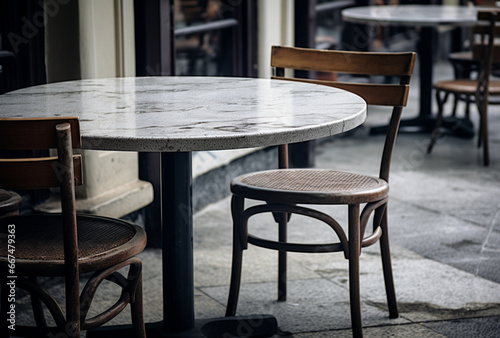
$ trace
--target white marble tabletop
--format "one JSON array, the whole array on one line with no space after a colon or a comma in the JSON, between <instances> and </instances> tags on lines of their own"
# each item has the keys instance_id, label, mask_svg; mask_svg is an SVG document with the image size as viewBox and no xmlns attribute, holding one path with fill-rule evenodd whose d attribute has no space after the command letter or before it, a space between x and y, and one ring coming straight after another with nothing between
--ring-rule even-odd
<instances>
[{"instance_id":1,"label":"white marble tabletop","mask_svg":"<svg viewBox=\"0 0 500 338\"><path fill-rule=\"evenodd\" d=\"M450 24L453 25L473 25L477 20L477 8L470 6L423 5L390 5L386 6L377 6L355 7L342 10L342 18L347 21L364 23L371 22L379 24L384 24L414 26L433 26Z\"/></svg>"},{"instance_id":2,"label":"white marble tabletop","mask_svg":"<svg viewBox=\"0 0 500 338\"><path fill-rule=\"evenodd\" d=\"M83 148L101 150L134 151L154 151L169 152L229 149L265 146L304 141L341 133L362 124L366 116L366 104L360 97L348 92L329 87L295 82L263 79L211 77L138 77L88 80L55 83L27 88L0 95L0 117L78 116L80 120Z\"/></svg>"}]
</instances>

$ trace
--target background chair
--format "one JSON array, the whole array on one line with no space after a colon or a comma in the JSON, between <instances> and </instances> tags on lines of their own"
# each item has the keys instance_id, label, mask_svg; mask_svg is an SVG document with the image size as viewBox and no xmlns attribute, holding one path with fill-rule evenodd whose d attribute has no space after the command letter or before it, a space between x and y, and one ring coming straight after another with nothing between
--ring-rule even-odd
<instances>
[{"instance_id":1,"label":"background chair","mask_svg":"<svg viewBox=\"0 0 500 338\"><path fill-rule=\"evenodd\" d=\"M473 29L474 39L473 54L474 60L480 63L479 72L477 79L457 79L445 81L440 81L434 84L438 109L438 115L428 148L427 152L431 153L435 144L440 136L440 130L443 120L443 108L449 95L452 94L456 97L462 95L469 97L474 96L480 117L480 123L478 141L478 146L483 145L483 162L485 166L489 165L489 156L488 121L487 116L488 112L489 96L500 96L500 81L494 81L490 79L492 72L492 66L494 62L500 61L500 48L494 45L494 41L496 37L500 37L500 28L495 24L500 18L496 11L478 11L478 23Z\"/></svg>"},{"instance_id":2,"label":"background chair","mask_svg":"<svg viewBox=\"0 0 500 338\"><path fill-rule=\"evenodd\" d=\"M100 326L114 317L130 303L135 336L145 337L142 307L141 261L135 255L141 252L146 244L146 233L138 226L121 220L88 215L76 215L75 202L75 184L82 184L82 160L80 155L73 155L73 149L80 146L79 124L77 117L33 119L0 119L0 149L17 150L27 150L57 148L57 157L10 159L0 159L0 186L12 189L39 189L60 187L62 214L24 215L0 219L0 265L2 281L1 294L1 323L2 337L14 336L57 336L61 333L74 337L80 337L80 331ZM6 284L5 276L16 276L15 286L30 292L36 327L22 327L16 324L15 331L10 331L7 312L11 303L9 299L10 286ZM105 279L118 285L122 289L120 299L106 311L91 318L86 318L97 287ZM41 277L63 276L65 281L65 315L56 301L36 280ZM79 274L93 272L80 295L79 286ZM48 327L44 312L44 305L49 311L57 327ZM123 276L118 270L129 266L128 276Z\"/></svg>"},{"instance_id":3,"label":"background chair","mask_svg":"<svg viewBox=\"0 0 500 338\"><path fill-rule=\"evenodd\" d=\"M226 316L234 316L236 311L240 286L243 250L247 249L248 243L262 247L279 251L278 294L279 300L286 300L286 252L343 252L345 258L349 260L349 281L352 327L355 336L362 336L362 330L359 279L359 257L361 248L374 244L380 239L382 259L390 317L397 318L398 313L391 266L387 220L388 183L391 158L403 107L407 102L410 80L416 57L416 53L372 53L318 50L273 46L270 64L277 69L275 79L306 82L331 86L348 90L362 96L368 104L392 106L392 113L381 161L379 176L369 176L343 171L311 169L287 169L287 145L279 146L279 169L247 174L236 178L231 182L233 225L233 255L231 281ZM288 243L286 231L291 212L315 218L328 224L340 239L338 243L312 244ZM351 83L291 78L284 78L284 68L315 71L370 75L397 76L401 79L399 84ZM278 241L260 238L248 233L248 219L255 214L272 212L279 227ZM347 234L336 220L324 213L298 204L316 204L347 205L349 213ZM245 198L263 201L267 203L244 209ZM373 232L365 236L365 229L372 212L374 212Z\"/></svg>"},{"instance_id":4,"label":"background chair","mask_svg":"<svg viewBox=\"0 0 500 338\"><path fill-rule=\"evenodd\" d=\"M480 67L480 60L475 59L471 49L473 45L473 35L469 28L467 29L469 37L464 42L463 51L453 52L448 55L448 59L453 67L455 79L470 79L473 75L473 74L478 72ZM453 107L452 116L456 116L456 112L458 104L458 101L465 101L465 117L468 119L470 115L470 104L473 103L474 98L468 95L463 95L455 94ZM497 0L482 0L475 5L478 10L486 10L497 7ZM500 70L500 65L493 64L493 69L497 71ZM495 102L496 104L500 104L500 102Z\"/></svg>"}]
</instances>

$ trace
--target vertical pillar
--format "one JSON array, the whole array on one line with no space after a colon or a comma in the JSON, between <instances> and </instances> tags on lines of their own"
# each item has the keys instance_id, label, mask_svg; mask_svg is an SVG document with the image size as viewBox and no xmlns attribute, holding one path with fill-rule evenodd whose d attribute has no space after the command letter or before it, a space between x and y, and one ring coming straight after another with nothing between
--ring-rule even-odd
<instances>
[{"instance_id":1,"label":"vertical pillar","mask_svg":"<svg viewBox=\"0 0 500 338\"><path fill-rule=\"evenodd\" d=\"M80 1L74 0L62 1L54 0L44 2L44 10L47 18L46 31L46 58L48 82L55 82L82 79L131 76L135 76L135 64L134 5L133 0L118 0L106 1L90 0ZM79 212L116 217L122 217L150 203L153 199L153 189L151 183L138 180L138 154L131 152L116 152L83 150L85 185L77 189L77 208ZM56 195L49 200L36 208L48 212L59 210L59 200Z\"/></svg>"}]
</instances>

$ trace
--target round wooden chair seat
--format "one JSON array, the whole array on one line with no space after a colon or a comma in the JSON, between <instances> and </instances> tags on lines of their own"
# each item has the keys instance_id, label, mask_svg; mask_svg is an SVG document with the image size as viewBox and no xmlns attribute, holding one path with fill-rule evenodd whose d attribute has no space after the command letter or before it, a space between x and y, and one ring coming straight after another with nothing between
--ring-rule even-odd
<instances>
[{"instance_id":1,"label":"round wooden chair seat","mask_svg":"<svg viewBox=\"0 0 500 338\"><path fill-rule=\"evenodd\" d=\"M474 59L473 56L473 52L471 51L462 51L458 52L449 53L448 58L451 62L460 62L467 63L472 65L476 65L479 64L478 60Z\"/></svg>"},{"instance_id":2,"label":"round wooden chair seat","mask_svg":"<svg viewBox=\"0 0 500 338\"><path fill-rule=\"evenodd\" d=\"M474 95L477 88L477 81L473 80L465 79L461 79L459 80L440 81L434 84L434 88L438 90L469 95ZM490 81L489 90L489 95L500 95L500 81Z\"/></svg>"},{"instance_id":3,"label":"round wooden chair seat","mask_svg":"<svg viewBox=\"0 0 500 338\"><path fill-rule=\"evenodd\" d=\"M231 182L231 191L235 194L249 198L271 202L275 201L279 202L299 204L338 204L365 203L380 200L387 196L389 188L388 183L384 180L376 177L341 171L316 169L290 169L286 170L280 169L250 173L236 178Z\"/></svg>"},{"instance_id":4,"label":"round wooden chair seat","mask_svg":"<svg viewBox=\"0 0 500 338\"><path fill-rule=\"evenodd\" d=\"M23 275L23 273L49 276L64 275L64 255L62 225L62 219L59 214L44 215L11 216L0 220L0 267L8 264L7 254L11 254L16 260L15 268L16 274ZM111 266L127 259L141 252L146 244L146 235L143 229L131 223L122 220L90 215L77 215L78 229L78 248L80 272L94 271ZM15 253L9 253L7 244L9 224L14 225L15 233Z\"/></svg>"},{"instance_id":5,"label":"round wooden chair seat","mask_svg":"<svg viewBox=\"0 0 500 338\"><path fill-rule=\"evenodd\" d=\"M449 54L448 58L451 63L461 65L467 67L469 71L476 70L478 69L480 64L480 60L474 59L472 51L462 51L458 52L454 52ZM500 65L498 61L493 60L493 70L495 73L500 70Z\"/></svg>"}]
</instances>

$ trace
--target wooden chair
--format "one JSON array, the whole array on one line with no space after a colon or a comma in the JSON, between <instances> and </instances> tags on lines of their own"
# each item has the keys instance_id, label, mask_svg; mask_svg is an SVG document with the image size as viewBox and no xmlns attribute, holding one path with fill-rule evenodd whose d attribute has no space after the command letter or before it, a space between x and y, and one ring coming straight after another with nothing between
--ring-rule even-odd
<instances>
[{"instance_id":1,"label":"wooden chair","mask_svg":"<svg viewBox=\"0 0 500 338\"><path fill-rule=\"evenodd\" d=\"M488 115L489 96L500 96L500 81L494 81L490 79L492 71L492 63L500 61L500 48L494 45L494 41L496 37L500 37L500 27L495 24L500 20L500 15L495 11L478 11L478 24L474 27L473 32L475 36L473 52L474 59L481 63L479 73L477 79L457 79L437 82L434 85L438 107L438 114L436 122L427 151L430 154L440 135L440 130L443 119L443 108L448 98L449 94L458 95L473 96L479 112L480 118L480 123L478 141L478 146L483 146L483 162L485 166L489 165Z\"/></svg>"},{"instance_id":2,"label":"wooden chair","mask_svg":"<svg viewBox=\"0 0 500 338\"><path fill-rule=\"evenodd\" d=\"M473 53L470 49L473 44L472 42L474 38L472 32L469 30L470 36L465 42L469 46L464 46L466 50L451 53L448 55L448 59L453 67L455 79L470 79L474 73L479 71L480 67L480 61L474 58ZM465 117L468 119L470 115L470 104L474 102L474 98L468 95L454 94L454 101L451 115L456 116L457 107L459 101L465 101ZM498 7L496 0L483 0L474 6L479 10L486 10ZM500 65L494 63L492 66L494 71L498 72L500 69ZM500 102L494 101L494 104L500 104Z\"/></svg>"},{"instance_id":3,"label":"wooden chair","mask_svg":"<svg viewBox=\"0 0 500 338\"><path fill-rule=\"evenodd\" d=\"M73 149L80 146L79 120L75 117L61 118L13 119L0 118L0 149L16 150L57 149L57 157L9 159L0 159L0 186L11 189L40 189L60 187L62 214L39 214L15 216L0 219L0 265L2 281L1 294L1 321L2 337L14 336L62 336L80 337L80 330L86 330L102 325L114 317L130 303L135 337L145 337L142 304L141 260L135 256L146 246L146 234L139 226L117 219L87 215L77 215L75 207L75 184L82 184L82 157L73 153ZM16 323L14 332L10 327L8 311L13 304L11 286L5 283L13 280L16 286L30 293L36 327L23 327ZM106 279L122 288L119 300L104 312L91 318L86 318L97 287ZM37 277L52 277L63 276L65 281L65 315L58 303L37 281ZM80 294L79 275L83 273L93 273ZM44 312L44 305L49 311L57 327L48 327ZM127 277L117 271L129 265Z\"/></svg>"},{"instance_id":4,"label":"wooden chair","mask_svg":"<svg viewBox=\"0 0 500 338\"><path fill-rule=\"evenodd\" d=\"M416 53L374 53L319 50L273 46L270 64L277 69L275 79L307 82L346 89L363 97L368 104L393 107L378 177L343 171L312 169L287 169L287 145L279 146L279 169L252 173L237 177L231 182L233 220L234 224L232 274L226 316L235 316L239 293L243 252L249 243L262 247L279 251L278 300L286 300L286 252L343 252L345 258L349 260L349 278L352 325L354 336L362 336L359 279L359 259L361 248L374 244L380 239L383 266L390 318L398 318L398 313L391 266L387 221L388 181L392 152L399 126L402 109L406 104L409 90L409 83L416 57ZM313 217L328 224L339 238L339 242L322 244L303 244L287 242L287 224L292 213ZM349 83L284 77L284 68L329 72L371 75L396 76L400 78L400 84ZM251 216L272 211L280 231L278 241L260 238L248 233L248 220ZM336 220L322 212L298 204L346 205L349 212L348 235ZM244 209L245 198L267 202L263 204ZM374 214L373 232L365 236L365 229L372 211ZM365 205L360 215L361 204Z\"/></svg>"}]
</instances>

